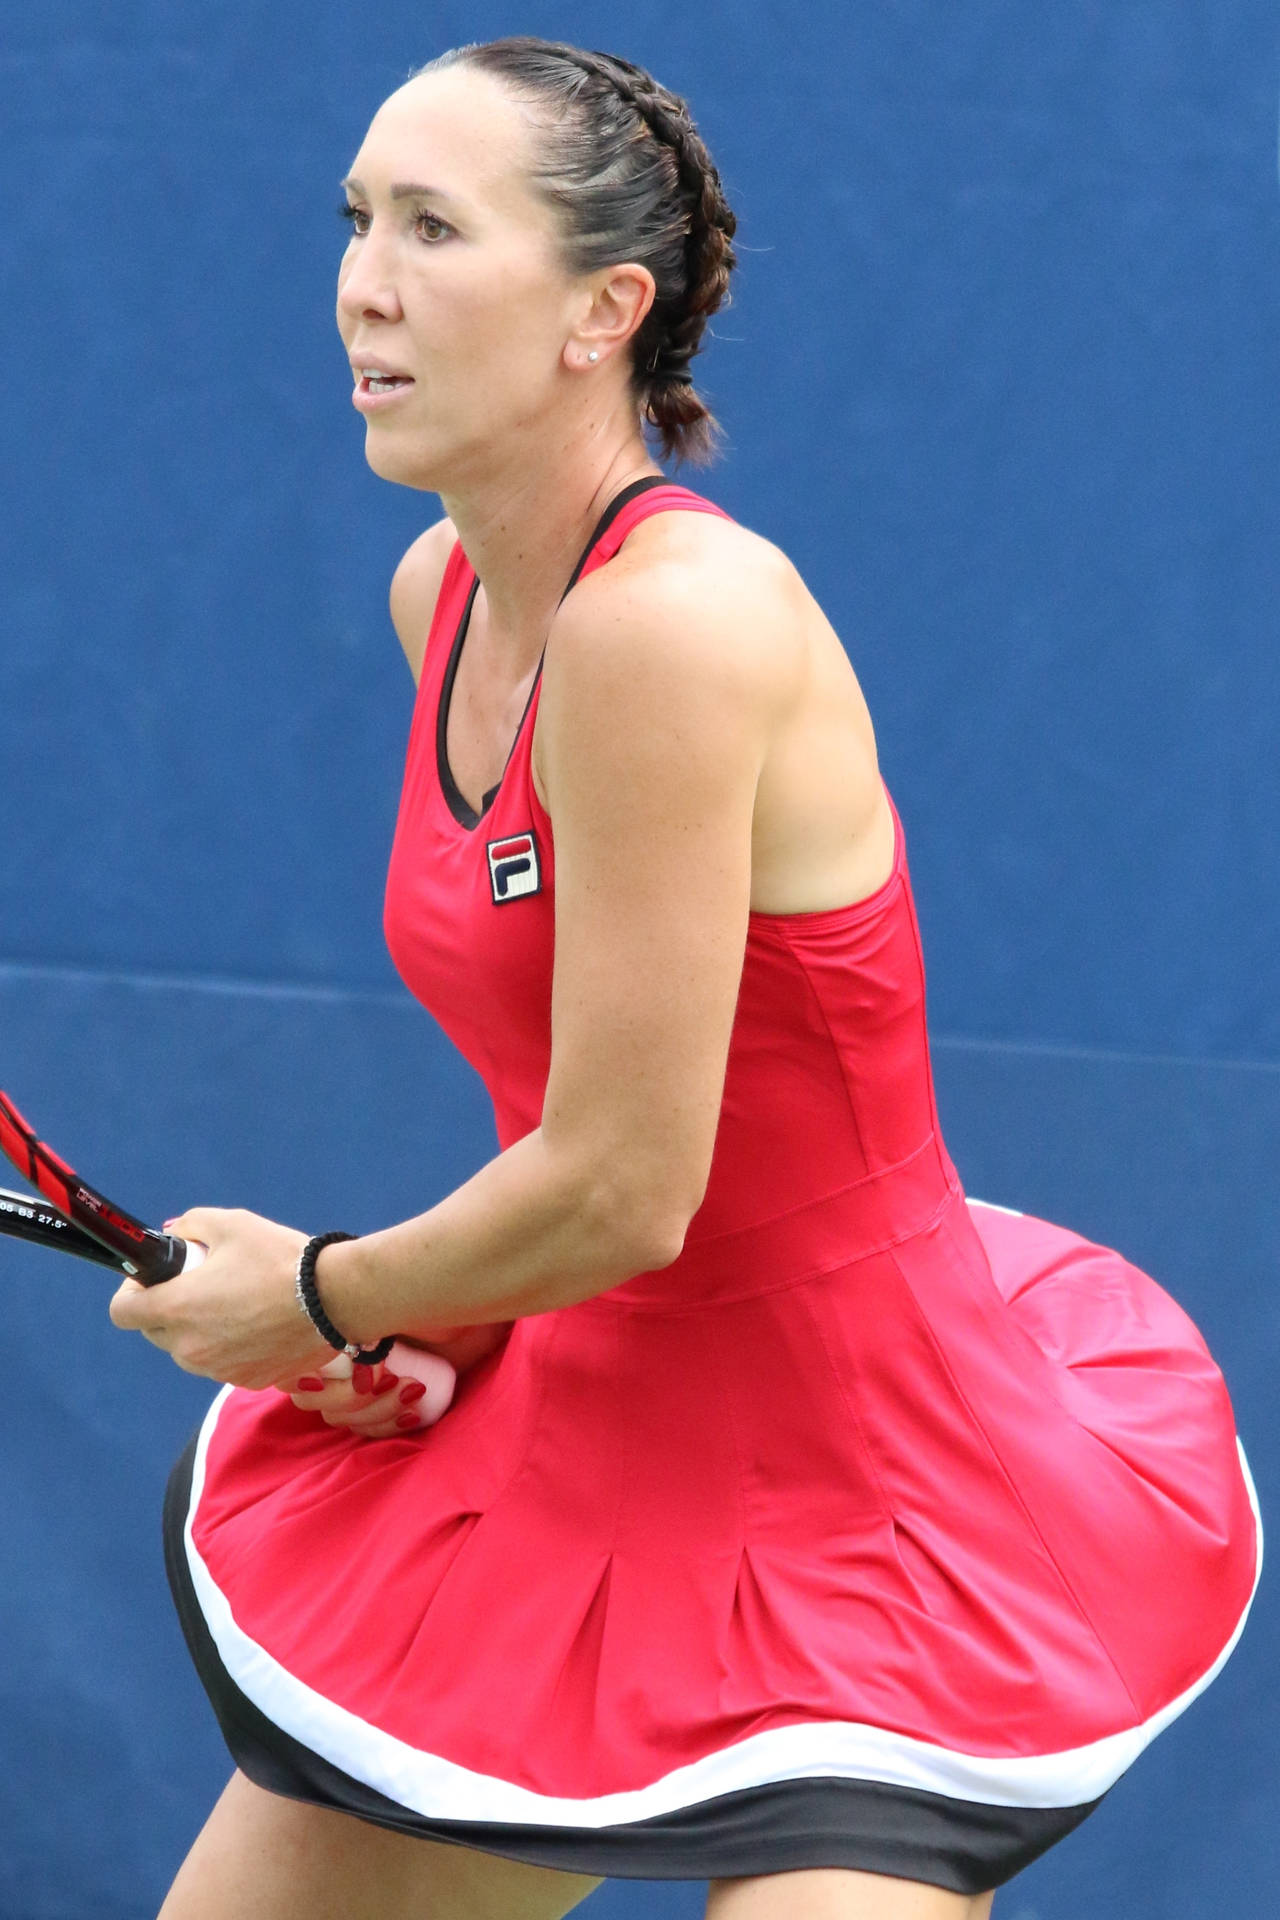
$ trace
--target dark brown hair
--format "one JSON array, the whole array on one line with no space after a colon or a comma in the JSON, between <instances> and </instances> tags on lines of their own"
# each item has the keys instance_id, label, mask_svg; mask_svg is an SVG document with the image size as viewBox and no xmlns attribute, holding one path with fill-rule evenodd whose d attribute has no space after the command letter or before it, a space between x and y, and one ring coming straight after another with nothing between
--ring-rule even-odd
<instances>
[{"instance_id":1,"label":"dark brown hair","mask_svg":"<svg viewBox=\"0 0 1280 1920\"><path fill-rule=\"evenodd\" d=\"M647 71L618 57L526 35L452 49L417 71L464 64L497 75L538 111L544 132L533 178L538 189L559 214L567 270L576 274L630 261L648 267L656 284L655 302L633 341L633 387L644 418L657 431L664 456L705 464L715 453L720 429L694 386L688 364L699 349L708 319L727 300L736 220L724 198L720 177L682 99L658 83Z\"/></svg>"}]
</instances>

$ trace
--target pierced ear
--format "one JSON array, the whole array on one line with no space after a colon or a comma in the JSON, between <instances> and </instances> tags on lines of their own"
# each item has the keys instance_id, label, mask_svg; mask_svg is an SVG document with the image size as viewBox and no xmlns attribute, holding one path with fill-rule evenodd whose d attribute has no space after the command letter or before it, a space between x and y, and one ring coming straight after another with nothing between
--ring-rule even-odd
<instances>
[{"instance_id":1,"label":"pierced ear","mask_svg":"<svg viewBox=\"0 0 1280 1920\"><path fill-rule=\"evenodd\" d=\"M590 332L601 347L622 345L640 329L653 304L657 287L648 269L636 263L623 263L601 271L598 277L590 317Z\"/></svg>"}]
</instances>

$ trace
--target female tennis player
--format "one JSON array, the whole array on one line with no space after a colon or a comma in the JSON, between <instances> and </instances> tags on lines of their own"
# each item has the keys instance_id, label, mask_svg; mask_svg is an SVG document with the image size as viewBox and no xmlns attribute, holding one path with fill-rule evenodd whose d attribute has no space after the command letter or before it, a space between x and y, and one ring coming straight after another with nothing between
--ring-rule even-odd
<instances>
[{"instance_id":1,"label":"female tennis player","mask_svg":"<svg viewBox=\"0 0 1280 1920\"><path fill-rule=\"evenodd\" d=\"M1153 1281L1057 1225L967 1203L938 1132L926 1047L922 972L901 827L879 775L871 723L843 647L784 555L664 474L651 454L705 455L714 431L689 366L730 279L734 219L683 102L625 60L525 38L445 54L381 106L350 169L337 312L373 470L446 506L396 570L391 611L419 685L386 898L386 936L404 979L488 1082L502 1151L421 1216L359 1239L308 1236L250 1214L197 1208L170 1225L210 1248L204 1268L148 1292L126 1282L111 1310L190 1370L226 1383L170 1486L168 1556L179 1612L238 1769L169 1893L164 1920L513 1920L566 1914L604 1877L708 1879L710 1920L979 1920L996 1887L1081 1822L1140 1751L1216 1674L1239 1634L1258 1574L1258 1529L1224 1384L1192 1325ZM446 1352L460 1370L453 1402L432 1424L379 1358L390 1335ZM352 1348L352 1380L326 1383L319 1367Z\"/></svg>"}]
</instances>

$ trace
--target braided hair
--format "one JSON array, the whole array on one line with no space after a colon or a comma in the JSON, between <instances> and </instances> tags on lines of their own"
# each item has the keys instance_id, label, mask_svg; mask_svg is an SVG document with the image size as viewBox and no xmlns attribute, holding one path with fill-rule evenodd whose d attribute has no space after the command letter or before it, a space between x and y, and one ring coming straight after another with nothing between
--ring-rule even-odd
<instances>
[{"instance_id":1,"label":"braided hair","mask_svg":"<svg viewBox=\"0 0 1280 1920\"><path fill-rule=\"evenodd\" d=\"M575 275L626 261L646 266L655 279L656 297L633 342L632 385L643 417L656 430L663 455L702 464L713 458L720 432L713 416L694 386L690 366L711 315L727 301L736 219L725 200L720 178L685 104L643 69L618 57L527 35L453 49L417 71L463 64L493 73L538 110L543 130L534 175L536 187L559 214L566 266Z\"/></svg>"}]
</instances>

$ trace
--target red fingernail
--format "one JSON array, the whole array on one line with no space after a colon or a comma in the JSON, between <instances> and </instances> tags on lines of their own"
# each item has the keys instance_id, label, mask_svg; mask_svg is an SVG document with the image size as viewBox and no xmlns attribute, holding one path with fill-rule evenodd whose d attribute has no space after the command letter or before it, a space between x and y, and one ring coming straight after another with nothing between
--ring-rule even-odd
<instances>
[{"instance_id":1,"label":"red fingernail","mask_svg":"<svg viewBox=\"0 0 1280 1920\"><path fill-rule=\"evenodd\" d=\"M401 1403L407 1407L422 1399L427 1390L425 1383L417 1380L411 1380L402 1387L398 1396Z\"/></svg>"},{"instance_id":2,"label":"red fingernail","mask_svg":"<svg viewBox=\"0 0 1280 1920\"><path fill-rule=\"evenodd\" d=\"M297 1391L308 1393L316 1393L324 1390L325 1382L320 1376L303 1376L297 1383Z\"/></svg>"},{"instance_id":3,"label":"red fingernail","mask_svg":"<svg viewBox=\"0 0 1280 1920\"><path fill-rule=\"evenodd\" d=\"M383 1370L375 1389L376 1393L381 1394L388 1392L398 1384L400 1378L389 1370Z\"/></svg>"},{"instance_id":4,"label":"red fingernail","mask_svg":"<svg viewBox=\"0 0 1280 1920\"><path fill-rule=\"evenodd\" d=\"M352 1381L355 1391L362 1394L370 1394L373 1389L373 1370L367 1365L357 1365L353 1368Z\"/></svg>"},{"instance_id":5,"label":"red fingernail","mask_svg":"<svg viewBox=\"0 0 1280 1920\"><path fill-rule=\"evenodd\" d=\"M395 1424L400 1429L418 1428L421 1423L419 1417L416 1413L405 1412L397 1416Z\"/></svg>"}]
</instances>

